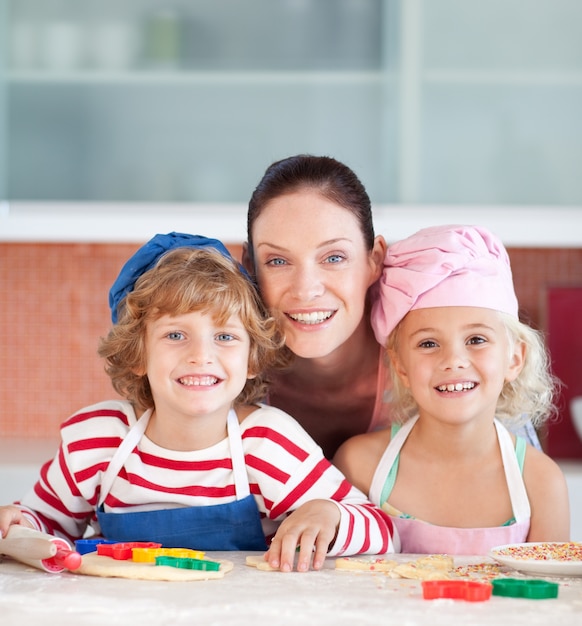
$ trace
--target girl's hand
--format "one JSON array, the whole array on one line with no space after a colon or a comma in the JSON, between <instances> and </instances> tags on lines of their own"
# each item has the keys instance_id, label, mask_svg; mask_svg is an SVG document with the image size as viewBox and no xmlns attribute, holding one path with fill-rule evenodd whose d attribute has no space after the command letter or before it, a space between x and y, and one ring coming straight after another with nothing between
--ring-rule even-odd
<instances>
[{"instance_id":1,"label":"girl's hand","mask_svg":"<svg viewBox=\"0 0 582 626\"><path fill-rule=\"evenodd\" d=\"M7 535L9 527L12 525L21 525L30 528L34 528L23 515L20 509L13 505L7 505L5 506L0 506L0 537L4 537Z\"/></svg>"},{"instance_id":2,"label":"girl's hand","mask_svg":"<svg viewBox=\"0 0 582 626\"><path fill-rule=\"evenodd\" d=\"M307 502L291 513L280 525L265 556L265 560L274 568L284 572L289 572L293 570L297 547L299 547L299 552L297 564L297 571L308 571L313 554L313 569L318 570L322 567L330 545L334 540L340 520L340 512L338 507L333 501L325 500L314 500Z\"/></svg>"}]
</instances>

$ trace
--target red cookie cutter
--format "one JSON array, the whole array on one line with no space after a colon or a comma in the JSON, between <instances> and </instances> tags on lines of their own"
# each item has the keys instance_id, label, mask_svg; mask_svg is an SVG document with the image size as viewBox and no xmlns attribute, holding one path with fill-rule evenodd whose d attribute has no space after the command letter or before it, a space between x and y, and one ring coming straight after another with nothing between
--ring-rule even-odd
<instances>
[{"instance_id":1,"label":"red cookie cutter","mask_svg":"<svg viewBox=\"0 0 582 626\"><path fill-rule=\"evenodd\" d=\"M104 556L109 556L117 560L127 560L132 558L132 550L135 548L157 548L161 547L161 543L149 542L126 542L124 543L102 544L97 544L97 554Z\"/></svg>"},{"instance_id":2,"label":"red cookie cutter","mask_svg":"<svg viewBox=\"0 0 582 626\"><path fill-rule=\"evenodd\" d=\"M422 582L423 595L424 599L437 599L442 598L455 599L459 599L471 602L476 602L488 600L491 596L493 587L491 583L484 582L457 580L431 580Z\"/></svg>"}]
</instances>

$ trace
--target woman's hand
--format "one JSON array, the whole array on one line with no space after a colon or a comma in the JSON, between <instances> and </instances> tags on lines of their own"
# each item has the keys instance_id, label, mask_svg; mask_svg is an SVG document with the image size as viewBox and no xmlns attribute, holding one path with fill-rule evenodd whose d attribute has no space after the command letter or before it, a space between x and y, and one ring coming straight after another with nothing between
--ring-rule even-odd
<instances>
[{"instance_id":1,"label":"woman's hand","mask_svg":"<svg viewBox=\"0 0 582 626\"><path fill-rule=\"evenodd\" d=\"M34 528L24 516L19 508L13 505L7 505L5 506L0 506L0 537L5 538L11 525L21 525L30 528Z\"/></svg>"},{"instance_id":2,"label":"woman's hand","mask_svg":"<svg viewBox=\"0 0 582 626\"><path fill-rule=\"evenodd\" d=\"M274 568L284 572L289 572L293 570L295 557L299 546L299 551L297 563L297 571L308 571L313 554L313 570L321 569L330 546L335 538L340 520L340 511L337 505L332 501L319 499L307 502L291 513L280 525L265 556L265 560Z\"/></svg>"}]
</instances>

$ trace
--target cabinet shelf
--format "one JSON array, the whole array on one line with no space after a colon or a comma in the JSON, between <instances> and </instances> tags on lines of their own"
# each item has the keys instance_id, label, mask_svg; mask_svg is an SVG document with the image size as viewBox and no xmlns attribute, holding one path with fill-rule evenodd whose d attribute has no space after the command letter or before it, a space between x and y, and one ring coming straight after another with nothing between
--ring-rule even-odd
<instances>
[{"instance_id":1,"label":"cabinet shelf","mask_svg":"<svg viewBox=\"0 0 582 626\"><path fill-rule=\"evenodd\" d=\"M379 71L220 71L153 71L149 70L139 71L107 72L86 70L71 72L26 71L11 72L7 74L7 82L11 84L51 84L55 83L80 84L113 84L117 83L121 86L136 84L224 84L228 85L259 84L263 85L292 84L371 84L380 83L394 77L391 72Z\"/></svg>"},{"instance_id":2,"label":"cabinet shelf","mask_svg":"<svg viewBox=\"0 0 582 626\"><path fill-rule=\"evenodd\" d=\"M11 84L77 84L119 84L123 86L139 84L222 84L230 85L255 84L265 85L314 84L377 84L396 80L397 72L389 70L347 71L295 71L291 70L279 71L201 71L179 70L167 71L145 70L115 72L83 70L71 72L51 72L39 71L14 71L6 73L6 81ZM421 74L421 84L467 85L482 86L498 85L525 86L582 86L582 72L577 71L565 72L549 71L545 72L529 71L465 70L426 70Z\"/></svg>"},{"instance_id":3,"label":"cabinet shelf","mask_svg":"<svg viewBox=\"0 0 582 626\"><path fill-rule=\"evenodd\" d=\"M375 204L582 206L582 181L578 165L582 160L582 49L577 25L582 21L582 4L570 0L504 1L503 19L499 18L498 4L447 0L317 0L285 1L137 0L95 2L71 0L0 0L0 93L0 164L0 198L15 201L131 202L244 203L268 164L296 153L328 154L355 169Z\"/></svg>"},{"instance_id":4,"label":"cabinet shelf","mask_svg":"<svg viewBox=\"0 0 582 626\"><path fill-rule=\"evenodd\" d=\"M582 71L537 71L517 70L513 71L493 70L440 70L427 70L422 73L422 81L431 84L468 84L480 86L499 85L524 86L530 85L541 86L575 86L582 85Z\"/></svg>"}]
</instances>

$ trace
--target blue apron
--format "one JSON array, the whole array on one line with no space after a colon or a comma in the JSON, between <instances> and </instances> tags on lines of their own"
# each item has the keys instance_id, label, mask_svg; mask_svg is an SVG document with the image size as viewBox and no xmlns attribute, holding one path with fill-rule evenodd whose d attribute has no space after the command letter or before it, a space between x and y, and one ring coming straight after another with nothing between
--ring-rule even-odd
<instances>
[{"instance_id":1,"label":"blue apron","mask_svg":"<svg viewBox=\"0 0 582 626\"><path fill-rule=\"evenodd\" d=\"M230 550L251 551L265 551L267 547L258 509L254 497L250 494L239 424L235 411L231 409L228 416L227 427L237 499L233 502L219 505L197 506L128 513L105 513L103 504L119 471L144 434L152 412L148 411L141 416L130 430L114 455L103 477L97 515L103 536L120 542L135 541L149 541L161 543L165 547L179 547L212 551Z\"/></svg>"}]
</instances>

